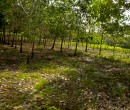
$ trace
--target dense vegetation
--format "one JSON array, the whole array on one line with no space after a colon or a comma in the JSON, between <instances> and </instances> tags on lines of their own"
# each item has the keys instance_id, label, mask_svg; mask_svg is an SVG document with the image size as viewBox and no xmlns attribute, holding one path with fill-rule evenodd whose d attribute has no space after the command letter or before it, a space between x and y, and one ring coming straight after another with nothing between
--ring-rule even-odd
<instances>
[{"instance_id":1,"label":"dense vegetation","mask_svg":"<svg viewBox=\"0 0 130 110\"><path fill-rule=\"evenodd\" d=\"M94 110L130 110L130 21L129 23L130 18L129 14L130 2L127 0L0 0L0 110Z\"/></svg>"}]
</instances>

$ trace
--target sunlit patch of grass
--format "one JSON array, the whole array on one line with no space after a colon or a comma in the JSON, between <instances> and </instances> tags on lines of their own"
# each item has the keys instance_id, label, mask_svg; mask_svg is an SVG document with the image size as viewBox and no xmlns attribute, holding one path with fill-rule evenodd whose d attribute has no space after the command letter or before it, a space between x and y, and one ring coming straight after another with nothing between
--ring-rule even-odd
<instances>
[{"instance_id":1,"label":"sunlit patch of grass","mask_svg":"<svg viewBox=\"0 0 130 110\"><path fill-rule=\"evenodd\" d=\"M0 73L0 78L4 78L8 79L14 77L10 74L13 72L7 72L9 71Z\"/></svg>"},{"instance_id":2,"label":"sunlit patch of grass","mask_svg":"<svg viewBox=\"0 0 130 110\"><path fill-rule=\"evenodd\" d=\"M48 84L48 81L45 79L40 79L38 83L34 85L35 89L37 89L37 91L41 91L44 86L44 85Z\"/></svg>"},{"instance_id":3,"label":"sunlit patch of grass","mask_svg":"<svg viewBox=\"0 0 130 110\"><path fill-rule=\"evenodd\" d=\"M42 74L39 72L30 72L32 73L28 73L28 76L32 79L41 79L42 78Z\"/></svg>"},{"instance_id":4,"label":"sunlit patch of grass","mask_svg":"<svg viewBox=\"0 0 130 110\"><path fill-rule=\"evenodd\" d=\"M113 46L109 46L105 44L102 44L102 49L113 50L115 48ZM116 46L115 49L116 51L123 52L124 50L124 48ZM98 47L99 49L100 45L101 44L96 44L95 47L96 49ZM95 45L93 44L91 44L91 48L92 47ZM128 50L129 52L129 49L125 49ZM89 46L90 48L90 45L88 45Z\"/></svg>"},{"instance_id":5,"label":"sunlit patch of grass","mask_svg":"<svg viewBox=\"0 0 130 110\"><path fill-rule=\"evenodd\" d=\"M121 61L125 62L130 63L130 58L121 59L123 60Z\"/></svg>"},{"instance_id":6,"label":"sunlit patch of grass","mask_svg":"<svg viewBox=\"0 0 130 110\"><path fill-rule=\"evenodd\" d=\"M34 63L36 62L31 62L28 64L25 63L27 62L23 62L19 67L20 70L24 72L29 71L35 71L40 69L41 67L42 69L43 64L39 62Z\"/></svg>"},{"instance_id":7,"label":"sunlit patch of grass","mask_svg":"<svg viewBox=\"0 0 130 110\"><path fill-rule=\"evenodd\" d=\"M51 64L47 64L42 67L40 71L41 72L42 72L46 74L49 74L62 75L60 74L64 75L68 73L72 70L73 70L73 68L64 66L61 66L56 63L49 63Z\"/></svg>"},{"instance_id":8,"label":"sunlit patch of grass","mask_svg":"<svg viewBox=\"0 0 130 110\"><path fill-rule=\"evenodd\" d=\"M28 74L26 73L21 72L15 77L19 80L20 80L24 79L29 80L30 78Z\"/></svg>"}]
</instances>

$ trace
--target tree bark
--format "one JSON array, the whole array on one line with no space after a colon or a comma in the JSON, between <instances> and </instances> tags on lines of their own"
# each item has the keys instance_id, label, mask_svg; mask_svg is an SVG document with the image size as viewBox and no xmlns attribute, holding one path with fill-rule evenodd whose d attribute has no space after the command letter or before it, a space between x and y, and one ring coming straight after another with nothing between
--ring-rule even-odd
<instances>
[{"instance_id":1,"label":"tree bark","mask_svg":"<svg viewBox=\"0 0 130 110\"><path fill-rule=\"evenodd\" d=\"M63 47L64 37L62 37L61 40L61 45L60 52L62 52Z\"/></svg>"},{"instance_id":2,"label":"tree bark","mask_svg":"<svg viewBox=\"0 0 130 110\"><path fill-rule=\"evenodd\" d=\"M18 52L22 53L23 51L22 47L23 45L23 36L21 36L20 45L20 51Z\"/></svg>"},{"instance_id":3,"label":"tree bark","mask_svg":"<svg viewBox=\"0 0 130 110\"><path fill-rule=\"evenodd\" d=\"M116 44L114 44L113 49L113 56L115 56L115 50Z\"/></svg>"},{"instance_id":4,"label":"tree bark","mask_svg":"<svg viewBox=\"0 0 130 110\"><path fill-rule=\"evenodd\" d=\"M54 49L56 40L56 37L54 37L53 45L52 45L51 49Z\"/></svg>"},{"instance_id":5,"label":"tree bark","mask_svg":"<svg viewBox=\"0 0 130 110\"><path fill-rule=\"evenodd\" d=\"M88 50L88 42L86 42L85 52L89 51Z\"/></svg>"},{"instance_id":6,"label":"tree bark","mask_svg":"<svg viewBox=\"0 0 130 110\"><path fill-rule=\"evenodd\" d=\"M27 57L26 64L29 64L30 61L29 56L29 54Z\"/></svg>"},{"instance_id":7,"label":"tree bark","mask_svg":"<svg viewBox=\"0 0 130 110\"><path fill-rule=\"evenodd\" d=\"M0 31L0 42L2 42L2 35Z\"/></svg>"},{"instance_id":8,"label":"tree bark","mask_svg":"<svg viewBox=\"0 0 130 110\"><path fill-rule=\"evenodd\" d=\"M15 34L14 33L12 40L11 48L12 47L14 46L14 38Z\"/></svg>"},{"instance_id":9,"label":"tree bark","mask_svg":"<svg viewBox=\"0 0 130 110\"><path fill-rule=\"evenodd\" d=\"M34 56L34 41L32 44L32 51L31 58L35 57Z\"/></svg>"},{"instance_id":10,"label":"tree bark","mask_svg":"<svg viewBox=\"0 0 130 110\"><path fill-rule=\"evenodd\" d=\"M102 34L101 38L99 51L99 55L101 55L102 47L103 35L103 31Z\"/></svg>"},{"instance_id":11,"label":"tree bark","mask_svg":"<svg viewBox=\"0 0 130 110\"><path fill-rule=\"evenodd\" d=\"M8 46L10 44L10 40L11 34L10 28L9 30L8 41Z\"/></svg>"},{"instance_id":12,"label":"tree bark","mask_svg":"<svg viewBox=\"0 0 130 110\"><path fill-rule=\"evenodd\" d=\"M42 44L41 43L41 34L39 40L38 45Z\"/></svg>"},{"instance_id":13,"label":"tree bark","mask_svg":"<svg viewBox=\"0 0 130 110\"><path fill-rule=\"evenodd\" d=\"M14 35L16 35L14 40L15 46L15 50L17 47L17 33Z\"/></svg>"},{"instance_id":14,"label":"tree bark","mask_svg":"<svg viewBox=\"0 0 130 110\"><path fill-rule=\"evenodd\" d=\"M78 45L78 41L77 39L76 43L74 55L75 57L77 54L77 49Z\"/></svg>"},{"instance_id":15,"label":"tree bark","mask_svg":"<svg viewBox=\"0 0 130 110\"><path fill-rule=\"evenodd\" d=\"M6 37L5 33L6 31L5 25L4 23L3 30L3 42L5 45L6 42L6 40L5 35Z\"/></svg>"},{"instance_id":16,"label":"tree bark","mask_svg":"<svg viewBox=\"0 0 130 110\"><path fill-rule=\"evenodd\" d=\"M46 44L47 40L48 39L44 38L44 47L46 47Z\"/></svg>"}]
</instances>

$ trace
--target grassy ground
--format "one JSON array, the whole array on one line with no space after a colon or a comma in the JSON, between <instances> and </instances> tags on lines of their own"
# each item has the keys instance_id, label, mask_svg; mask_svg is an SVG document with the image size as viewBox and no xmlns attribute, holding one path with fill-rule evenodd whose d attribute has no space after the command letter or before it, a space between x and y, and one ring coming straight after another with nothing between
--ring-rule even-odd
<instances>
[{"instance_id":1,"label":"grassy ground","mask_svg":"<svg viewBox=\"0 0 130 110\"><path fill-rule=\"evenodd\" d=\"M127 60L123 61L122 60L124 56L121 58L117 58L118 54L116 54L116 57L110 57L113 53L109 50L103 50L104 55L98 57L98 53L97 49L93 50L89 48L88 52L80 52L83 51L82 47L79 47L80 51L78 51L78 56L73 56L73 50L64 49L62 54L58 49L52 50L48 48L43 48L43 46L39 46L35 48L35 52L34 59L30 59L30 63L28 66L26 63L27 52L19 53L18 50L7 46L0 45L0 110L60 110L105 110L130 110L130 64ZM107 56L110 54L108 58Z\"/></svg>"}]
</instances>

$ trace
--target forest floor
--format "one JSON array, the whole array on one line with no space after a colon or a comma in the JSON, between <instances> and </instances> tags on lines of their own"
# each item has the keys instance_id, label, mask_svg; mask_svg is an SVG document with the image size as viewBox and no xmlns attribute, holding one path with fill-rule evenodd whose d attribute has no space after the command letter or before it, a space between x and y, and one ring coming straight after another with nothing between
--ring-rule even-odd
<instances>
[{"instance_id":1,"label":"forest floor","mask_svg":"<svg viewBox=\"0 0 130 110\"><path fill-rule=\"evenodd\" d=\"M27 66L26 61L27 56L26 52L20 54L17 49L7 46L0 45L0 110L130 110L130 63L126 62L122 62L122 61L111 58L101 57L97 55L93 55L92 53L84 52L78 52L77 57L72 55L73 50L64 49L62 53L57 50L53 50L46 48L43 49L41 45L35 49L34 59L30 59L30 63Z\"/></svg>"}]
</instances>

